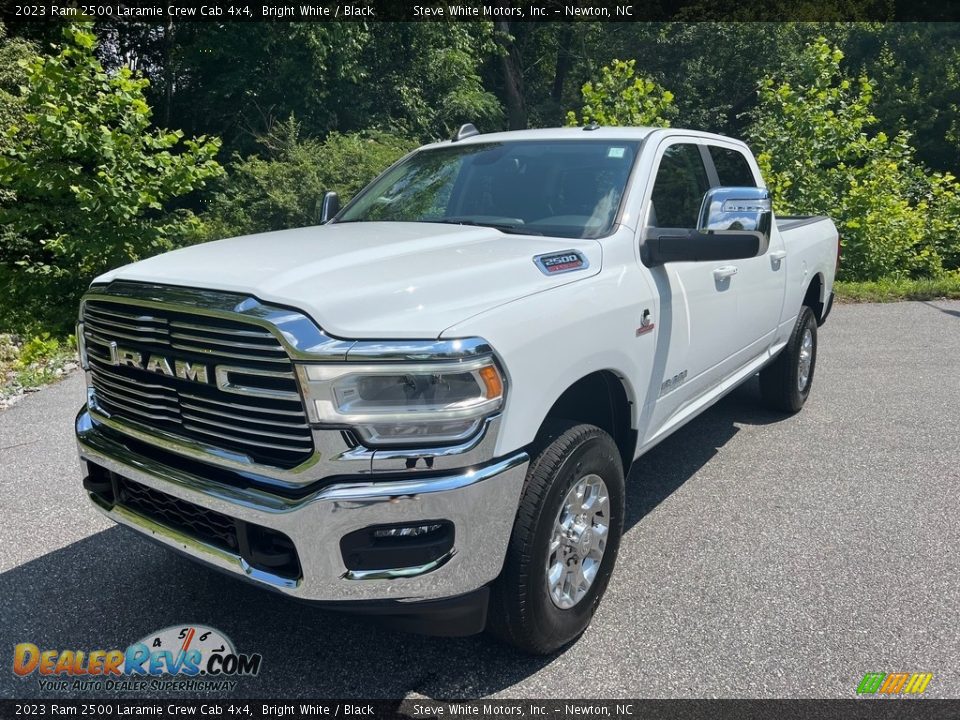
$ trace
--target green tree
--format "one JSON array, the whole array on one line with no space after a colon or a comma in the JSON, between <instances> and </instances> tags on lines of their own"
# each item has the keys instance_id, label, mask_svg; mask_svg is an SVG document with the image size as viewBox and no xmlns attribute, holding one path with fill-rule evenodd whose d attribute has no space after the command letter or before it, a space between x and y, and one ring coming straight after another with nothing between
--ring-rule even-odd
<instances>
[{"instance_id":1,"label":"green tree","mask_svg":"<svg viewBox=\"0 0 960 720\"><path fill-rule=\"evenodd\" d=\"M756 87L761 78L782 67L791 68L807 43L822 34L835 44L845 37L845 26L807 23L781 23L757 24L730 22L676 22L663 25L655 33L653 28L643 35L629 38L629 57L636 57L640 66L676 94L677 114L675 124L740 137L744 129L743 113L756 105L757 100Z\"/></svg>"},{"instance_id":2,"label":"green tree","mask_svg":"<svg viewBox=\"0 0 960 720\"><path fill-rule=\"evenodd\" d=\"M19 88L26 80L25 63L36 54L32 44L17 38L8 38L5 26L0 22L0 129L7 128L22 119L23 111L23 100L19 94ZM0 131L0 148L4 147L7 141L4 135Z\"/></svg>"},{"instance_id":3,"label":"green tree","mask_svg":"<svg viewBox=\"0 0 960 720\"><path fill-rule=\"evenodd\" d=\"M150 128L151 111L143 96L148 82L123 69L108 75L94 55L95 36L78 24L64 28L64 42L55 55L37 57L26 63L26 81L22 95L23 117L5 129L6 146L0 156L0 184L13 195L0 203L0 223L7 231L0 246L0 278L7 286L0 324L15 327L37 321L57 330L68 325L75 313L77 299L92 278L103 271L171 248L182 217L169 209L171 202L200 187L223 171L214 158L220 145L215 139L185 139L182 132Z\"/></svg>"},{"instance_id":4,"label":"green tree","mask_svg":"<svg viewBox=\"0 0 960 720\"><path fill-rule=\"evenodd\" d=\"M223 189L215 195L202 219L203 223L192 239L203 240L317 224L323 192L335 189L345 202L383 170L417 144L407 139L383 133L332 133L324 140L301 137L301 125L291 116L287 121L278 124L259 140L265 157L255 155L235 159L223 184Z\"/></svg>"},{"instance_id":5,"label":"green tree","mask_svg":"<svg viewBox=\"0 0 960 720\"><path fill-rule=\"evenodd\" d=\"M877 120L872 111L875 83L863 74L852 80L840 68L844 53L821 37L808 45L795 64L779 78L767 77L760 82L758 106L753 113L749 136L760 151L757 158L774 197L775 209L782 214L794 212L829 214L837 222L843 244L844 261L840 269L844 279L863 280L885 277L918 277L936 275L943 270L943 249L957 242L949 239L949 207L955 200L957 186L951 177L930 175L915 159L908 132L902 131L893 136L875 130ZM931 219L938 216L943 227L939 233L931 232Z\"/></svg>"},{"instance_id":6,"label":"green tree","mask_svg":"<svg viewBox=\"0 0 960 720\"><path fill-rule=\"evenodd\" d=\"M608 126L654 126L667 127L671 124L669 118L676 113L673 108L673 94L650 79L635 72L636 60L623 61L615 59L608 65L601 68L599 80L586 82L581 89L583 104L579 117L573 110L567 113L567 125L574 126L593 122Z\"/></svg>"},{"instance_id":7,"label":"green tree","mask_svg":"<svg viewBox=\"0 0 960 720\"><path fill-rule=\"evenodd\" d=\"M841 45L851 67L861 68L877 82L873 110L882 127L896 127L908 130L918 158L927 165L941 171L955 169L960 159L960 23L857 23L850 26L848 36Z\"/></svg>"},{"instance_id":8,"label":"green tree","mask_svg":"<svg viewBox=\"0 0 960 720\"><path fill-rule=\"evenodd\" d=\"M450 136L452 130L464 122L474 122L484 130L497 130L504 119L499 99L483 85L479 69L496 50L491 23L284 23L270 22L214 23L174 22L161 27L118 21L98 24L98 31L109 40L100 51L109 68L129 64L142 69L152 81L146 95L158 112L159 121L196 134L212 134L222 138L226 150L247 155L262 151L257 139L293 113L308 137L325 137L330 131L355 132L373 129L426 139Z\"/></svg>"},{"instance_id":9,"label":"green tree","mask_svg":"<svg viewBox=\"0 0 960 720\"><path fill-rule=\"evenodd\" d=\"M454 130L465 122L473 122L483 131L498 130L504 122L503 108L495 95L484 87L480 75L481 63L497 54L497 46L490 23L414 23L376 24L367 45L361 82L349 91L365 101L363 115L337 128L341 131L377 127L422 139L449 138Z\"/></svg>"}]
</instances>

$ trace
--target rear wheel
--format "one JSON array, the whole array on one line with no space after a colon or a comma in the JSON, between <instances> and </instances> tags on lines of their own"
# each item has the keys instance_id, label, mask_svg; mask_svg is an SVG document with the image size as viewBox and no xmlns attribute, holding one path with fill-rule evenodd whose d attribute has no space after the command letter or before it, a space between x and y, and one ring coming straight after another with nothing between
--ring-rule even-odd
<instances>
[{"instance_id":1,"label":"rear wheel","mask_svg":"<svg viewBox=\"0 0 960 720\"><path fill-rule=\"evenodd\" d=\"M490 630L500 638L532 654L551 653L579 637L589 624L611 577L622 532L624 497L624 477L619 451L611 436L595 426L563 421L550 424L541 434L527 475L502 574L494 586L490 609Z\"/></svg>"},{"instance_id":2,"label":"rear wheel","mask_svg":"<svg viewBox=\"0 0 960 720\"><path fill-rule=\"evenodd\" d=\"M762 396L765 403L773 409L794 413L800 410L806 401L811 389L816 365L817 347L817 327L816 316L809 307L804 306L801 310L786 346L774 361L760 372L760 383Z\"/></svg>"}]
</instances>

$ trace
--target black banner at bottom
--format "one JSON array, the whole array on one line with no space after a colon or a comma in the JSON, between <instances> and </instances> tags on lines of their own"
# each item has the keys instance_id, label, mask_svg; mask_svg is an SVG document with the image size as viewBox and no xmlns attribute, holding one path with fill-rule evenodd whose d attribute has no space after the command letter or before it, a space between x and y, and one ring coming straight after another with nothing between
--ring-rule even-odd
<instances>
[{"instance_id":1,"label":"black banner at bottom","mask_svg":"<svg viewBox=\"0 0 960 720\"><path fill-rule=\"evenodd\" d=\"M438 701L426 698L407 698L401 701L365 700L180 700L172 699L112 700L0 700L0 718L55 718L66 717L119 718L127 717L228 719L321 718L355 719L364 718L414 720L457 718L468 720L545 718L552 720L580 720L592 718L662 720L753 720L834 719L853 720L878 718L931 720L960 718L960 700L890 698L886 699L810 700L476 700Z\"/></svg>"}]
</instances>

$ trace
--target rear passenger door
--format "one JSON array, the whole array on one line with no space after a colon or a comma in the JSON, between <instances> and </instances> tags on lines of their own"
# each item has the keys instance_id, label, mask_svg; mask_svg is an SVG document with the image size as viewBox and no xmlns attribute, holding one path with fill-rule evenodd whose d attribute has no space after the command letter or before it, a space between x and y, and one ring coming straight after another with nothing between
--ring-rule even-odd
<instances>
[{"instance_id":1,"label":"rear passenger door","mask_svg":"<svg viewBox=\"0 0 960 720\"><path fill-rule=\"evenodd\" d=\"M758 257L733 261L725 264L736 268L736 273L730 277L729 287L736 302L728 327L736 355L736 367L744 365L766 350L773 338L780 319L785 288L785 251L782 238L774 226L771 230L770 244L765 254ZM741 149L734 143L727 144L712 140L705 143L707 168L712 187L757 187L759 177Z\"/></svg>"}]
</instances>

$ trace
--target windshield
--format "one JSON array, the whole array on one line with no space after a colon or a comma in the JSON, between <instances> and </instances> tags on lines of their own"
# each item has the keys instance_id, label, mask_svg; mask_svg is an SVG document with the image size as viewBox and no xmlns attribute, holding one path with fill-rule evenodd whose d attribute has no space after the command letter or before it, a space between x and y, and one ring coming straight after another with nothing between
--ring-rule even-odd
<instances>
[{"instance_id":1,"label":"windshield","mask_svg":"<svg viewBox=\"0 0 960 720\"><path fill-rule=\"evenodd\" d=\"M506 232L576 238L593 238L607 235L614 224L629 174L639 148L638 141L570 140L562 141L517 141L451 146L418 152L377 179L342 212L335 222L384 221L426 222L491 226Z\"/></svg>"}]
</instances>

